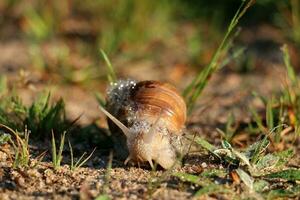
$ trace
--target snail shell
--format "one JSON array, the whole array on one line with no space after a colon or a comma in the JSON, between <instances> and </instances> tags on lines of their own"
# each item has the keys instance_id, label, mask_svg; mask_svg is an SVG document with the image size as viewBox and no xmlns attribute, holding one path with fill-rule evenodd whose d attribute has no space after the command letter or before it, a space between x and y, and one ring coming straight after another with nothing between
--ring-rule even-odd
<instances>
[{"instance_id":1,"label":"snail shell","mask_svg":"<svg viewBox=\"0 0 300 200\"><path fill-rule=\"evenodd\" d=\"M125 159L127 156L126 162L130 160L136 163L148 162L153 167L152 159L166 169L172 167L176 160L176 154L180 145L180 141L186 119L186 105L183 99L178 92L175 87L169 84L156 81L143 81L139 82L129 80L125 81L120 81L112 85L108 92L106 110L102 109L108 117L108 122L114 144L115 149L118 155Z\"/></svg>"}]
</instances>

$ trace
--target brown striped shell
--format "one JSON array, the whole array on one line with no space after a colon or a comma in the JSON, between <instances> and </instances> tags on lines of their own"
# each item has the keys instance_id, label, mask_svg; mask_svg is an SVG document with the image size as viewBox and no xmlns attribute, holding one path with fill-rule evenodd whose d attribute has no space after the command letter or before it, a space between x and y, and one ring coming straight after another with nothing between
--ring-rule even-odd
<instances>
[{"instance_id":1,"label":"brown striped shell","mask_svg":"<svg viewBox=\"0 0 300 200\"><path fill-rule=\"evenodd\" d=\"M181 134L181 131L184 126L186 119L186 106L184 101L176 89L176 88L169 84L156 81L143 81L137 83L130 95L131 101L135 103L138 108L139 113L143 113L141 114L150 118L154 122L158 118L166 123L167 128L169 129L172 134Z\"/></svg>"},{"instance_id":2,"label":"brown striped shell","mask_svg":"<svg viewBox=\"0 0 300 200\"><path fill-rule=\"evenodd\" d=\"M172 164L176 161L176 144L174 145L174 140L180 139L186 119L186 105L183 99L178 92L175 87L169 84L156 81L145 81L137 82L136 81L120 81L114 84L108 91L107 103L106 108L115 118L128 128L128 134L124 134L116 123L108 119L108 123L110 128L115 149L118 155L122 158L128 158L138 163L148 161L152 167L152 160L158 163L165 168L170 168Z\"/></svg>"}]
</instances>

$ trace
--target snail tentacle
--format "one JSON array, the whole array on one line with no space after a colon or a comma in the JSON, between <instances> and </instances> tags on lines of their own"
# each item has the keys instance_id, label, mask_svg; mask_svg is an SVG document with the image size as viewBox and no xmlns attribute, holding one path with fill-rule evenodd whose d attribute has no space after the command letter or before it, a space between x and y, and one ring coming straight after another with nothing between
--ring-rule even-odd
<instances>
[{"instance_id":1,"label":"snail tentacle","mask_svg":"<svg viewBox=\"0 0 300 200\"><path fill-rule=\"evenodd\" d=\"M130 131L125 125L112 115L104 108L100 105L99 104L99 109L110 119L120 128L126 137L128 137L130 133Z\"/></svg>"}]
</instances>

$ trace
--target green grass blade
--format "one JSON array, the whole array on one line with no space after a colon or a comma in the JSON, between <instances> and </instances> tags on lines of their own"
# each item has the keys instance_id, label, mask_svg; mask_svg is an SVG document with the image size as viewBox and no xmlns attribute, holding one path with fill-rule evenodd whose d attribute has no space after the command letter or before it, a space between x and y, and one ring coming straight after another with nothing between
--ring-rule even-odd
<instances>
[{"instance_id":1,"label":"green grass blade","mask_svg":"<svg viewBox=\"0 0 300 200\"><path fill-rule=\"evenodd\" d=\"M276 162L276 167L282 167L288 163L290 159L294 156L294 152L293 149L289 149L279 152L274 153L274 155L278 157L279 159L277 163Z\"/></svg>"},{"instance_id":2,"label":"green grass blade","mask_svg":"<svg viewBox=\"0 0 300 200\"><path fill-rule=\"evenodd\" d=\"M0 95L4 93L7 89L7 80L6 76L0 75Z\"/></svg>"},{"instance_id":3,"label":"green grass blade","mask_svg":"<svg viewBox=\"0 0 300 200\"><path fill-rule=\"evenodd\" d=\"M250 107L249 109L254 119L254 120L258 127L260 131L264 133L264 134L268 134L268 130L267 129L263 124L261 117L254 108Z\"/></svg>"},{"instance_id":4,"label":"green grass blade","mask_svg":"<svg viewBox=\"0 0 300 200\"><path fill-rule=\"evenodd\" d=\"M177 172L173 173L173 176L178 177L180 180L189 182L195 184L199 184L197 185L201 184L200 177L195 175L185 173L181 172Z\"/></svg>"},{"instance_id":5,"label":"green grass blade","mask_svg":"<svg viewBox=\"0 0 300 200\"><path fill-rule=\"evenodd\" d=\"M281 189L276 189L272 190L268 193L267 200L280 199L295 199L299 198L300 194L300 186L298 185L296 185L291 188Z\"/></svg>"},{"instance_id":6,"label":"green grass blade","mask_svg":"<svg viewBox=\"0 0 300 200\"><path fill-rule=\"evenodd\" d=\"M265 106L267 103L267 98L259 94L255 91L252 91L252 96L259 99Z\"/></svg>"},{"instance_id":7,"label":"green grass blade","mask_svg":"<svg viewBox=\"0 0 300 200\"><path fill-rule=\"evenodd\" d=\"M245 13L250 6L254 3L254 0L250 0L248 1L243 1L239 8L232 19L223 38L221 43L216 51L213 56L210 62L198 75L187 87L183 93L183 95L187 103L189 113L191 112L198 98L207 84L211 76L219 67L220 58L225 54L229 47L229 40L231 35L234 30L240 19Z\"/></svg>"},{"instance_id":8,"label":"green grass blade","mask_svg":"<svg viewBox=\"0 0 300 200\"><path fill-rule=\"evenodd\" d=\"M85 164L91 157L95 151L96 149L95 147L94 150L90 153L91 154L82 161L80 162L75 166L78 168Z\"/></svg>"},{"instance_id":9,"label":"green grass blade","mask_svg":"<svg viewBox=\"0 0 300 200\"><path fill-rule=\"evenodd\" d=\"M77 161L74 166L75 166L76 169L80 163L83 159L86 154L86 152L84 152Z\"/></svg>"},{"instance_id":10,"label":"green grass blade","mask_svg":"<svg viewBox=\"0 0 300 200\"><path fill-rule=\"evenodd\" d=\"M198 137L196 137L195 140L195 142L205 149L211 153L215 156L219 158L220 158L219 155L214 152L217 148L211 144L206 140L202 138Z\"/></svg>"},{"instance_id":11,"label":"green grass blade","mask_svg":"<svg viewBox=\"0 0 300 200\"><path fill-rule=\"evenodd\" d=\"M62 136L61 137L59 149L59 151L57 155L57 167L59 167L61 163L62 158L62 154L64 146L65 136L66 132L63 132Z\"/></svg>"},{"instance_id":12,"label":"green grass blade","mask_svg":"<svg viewBox=\"0 0 300 200\"><path fill-rule=\"evenodd\" d=\"M70 168L72 171L74 168L74 162L73 149L69 140L68 139L68 143L70 152L70 157L71 161Z\"/></svg>"},{"instance_id":13,"label":"green grass blade","mask_svg":"<svg viewBox=\"0 0 300 200\"><path fill-rule=\"evenodd\" d=\"M222 68L230 63L231 61L236 59L243 54L246 50L246 48L244 47L240 47L234 51L232 55L224 59L220 64L220 68ZM230 49L228 48L232 45L228 45L227 49Z\"/></svg>"},{"instance_id":14,"label":"green grass blade","mask_svg":"<svg viewBox=\"0 0 300 200\"><path fill-rule=\"evenodd\" d=\"M285 170L269 174L264 177L269 178L274 179L272 178L280 179L284 179L288 181L299 181L300 179L300 170L298 169L289 169Z\"/></svg>"},{"instance_id":15,"label":"green grass blade","mask_svg":"<svg viewBox=\"0 0 300 200\"><path fill-rule=\"evenodd\" d=\"M51 141L52 145L52 160L54 168L56 168L57 164L56 150L56 146L55 141L54 133L52 130L52 141L51 139L52 143Z\"/></svg>"},{"instance_id":16,"label":"green grass blade","mask_svg":"<svg viewBox=\"0 0 300 200\"><path fill-rule=\"evenodd\" d=\"M257 162L260 158L262 153L266 150L270 143L269 139L268 141L268 137L267 135L259 142L258 143L255 149L254 150L253 157L252 155L251 163L256 164Z\"/></svg>"},{"instance_id":17,"label":"green grass blade","mask_svg":"<svg viewBox=\"0 0 300 200\"><path fill-rule=\"evenodd\" d=\"M108 57L104 51L105 50L100 49L101 54L106 64L108 72L107 76L110 83L116 82L117 80L116 74L110 61L108 58Z\"/></svg>"},{"instance_id":18,"label":"green grass blade","mask_svg":"<svg viewBox=\"0 0 300 200\"><path fill-rule=\"evenodd\" d=\"M268 129L271 130L274 128L274 121L273 110L272 105L273 107L273 98L272 98L268 100L266 110L266 121Z\"/></svg>"},{"instance_id":19,"label":"green grass blade","mask_svg":"<svg viewBox=\"0 0 300 200\"><path fill-rule=\"evenodd\" d=\"M0 138L0 146L7 143L11 138L11 136L10 135L5 133L1 133Z\"/></svg>"},{"instance_id":20,"label":"green grass blade","mask_svg":"<svg viewBox=\"0 0 300 200\"><path fill-rule=\"evenodd\" d=\"M231 191L224 189L221 185L213 184L214 183L207 185L203 187L196 192L194 196L197 197L199 197L205 195L220 193L228 193Z\"/></svg>"},{"instance_id":21,"label":"green grass blade","mask_svg":"<svg viewBox=\"0 0 300 200\"><path fill-rule=\"evenodd\" d=\"M110 151L108 163L107 164L106 171L104 179L104 183L102 187L102 193L105 194L107 193L107 189L109 185L111 171L112 169L113 153L111 152Z\"/></svg>"},{"instance_id":22,"label":"green grass blade","mask_svg":"<svg viewBox=\"0 0 300 200\"><path fill-rule=\"evenodd\" d=\"M106 194L102 194L98 196L97 196L95 200L110 200L109 196Z\"/></svg>"},{"instance_id":23,"label":"green grass blade","mask_svg":"<svg viewBox=\"0 0 300 200\"><path fill-rule=\"evenodd\" d=\"M288 48L286 44L284 44L281 49L283 53L284 64L285 64L287 71L289 79L291 80L293 84L296 84L297 80L296 74L290 60L290 56L288 50Z\"/></svg>"},{"instance_id":24,"label":"green grass blade","mask_svg":"<svg viewBox=\"0 0 300 200\"><path fill-rule=\"evenodd\" d=\"M231 141L231 140L235 133L235 129L234 125L235 121L235 117L232 111L227 118L226 127L225 138L227 141Z\"/></svg>"},{"instance_id":25,"label":"green grass blade","mask_svg":"<svg viewBox=\"0 0 300 200\"><path fill-rule=\"evenodd\" d=\"M18 150L17 150L15 154L14 162L13 163L13 167L14 169L18 167L16 166L19 166L20 160L19 155L20 157L20 154Z\"/></svg>"},{"instance_id":26,"label":"green grass blade","mask_svg":"<svg viewBox=\"0 0 300 200\"><path fill-rule=\"evenodd\" d=\"M97 100L99 104L103 107L105 107L106 103L105 104L105 99L101 93L97 92L98 93L95 93L96 100Z\"/></svg>"}]
</instances>

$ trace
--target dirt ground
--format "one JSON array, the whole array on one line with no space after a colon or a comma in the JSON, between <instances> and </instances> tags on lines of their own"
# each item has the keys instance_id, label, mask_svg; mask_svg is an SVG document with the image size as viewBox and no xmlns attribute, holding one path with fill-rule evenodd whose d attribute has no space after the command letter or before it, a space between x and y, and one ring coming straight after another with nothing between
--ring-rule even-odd
<instances>
[{"instance_id":1,"label":"dirt ground","mask_svg":"<svg viewBox=\"0 0 300 200\"><path fill-rule=\"evenodd\" d=\"M110 161L111 141L107 136L109 132L105 116L100 112L95 94L97 92L105 95L107 84L106 78L107 70L99 55L91 55L99 45L95 45L102 36L111 34L105 25L111 25L110 20L98 27L101 16L93 18L83 12L82 19L76 15L76 10L72 11L71 6L67 8L68 15L59 22L57 33L52 33L52 25L47 28L49 38L42 40L33 37L35 28L30 32L30 19L40 25L40 20L34 16L20 16L24 5L20 4L14 9L5 11L6 18L0 17L0 21L3 25L0 30L0 84L2 76L7 78L8 95L14 92L21 98L25 105L31 105L43 91L51 91L51 101L54 102L61 98L64 100L67 119L71 121L78 119L72 129L75 135L66 135L71 142L77 159L85 152L90 153L96 147L92 156L81 168L70 170L70 152L67 144L65 144L61 168L54 169L51 156L51 142L49 138L39 140L29 139L30 149L30 167L13 169L14 152L11 144L0 145L0 200L63 199L101 200L116 199L193 199L196 192L204 187L173 176L176 171L198 176L206 170L222 170L229 172L231 166L218 162L206 151L201 147L183 158L182 166L169 171L158 168L155 172L148 166L125 165L123 161L113 157ZM259 99L253 95L253 91L265 97L272 97L282 91L286 76L286 70L283 63L280 47L283 43L288 43L292 62L299 72L299 61L297 48L286 35L291 35L273 25L255 22L251 27L245 27L233 41L234 47L247 47L240 58L234 60L213 74L186 123L185 134L201 136L211 143L219 147L223 138L216 128L224 129L229 115L234 114L235 122L242 128L254 121L248 108L252 107L265 118L265 107ZM224 33L219 33L219 29L211 29L210 20L203 20L199 25L204 28L198 30L199 23L190 21L179 23L176 29L162 38L146 43L131 44L131 40L120 44L110 59L118 76L124 79L149 80L158 80L171 83L182 92L202 68L208 64ZM263 199L248 191L246 185L228 173L222 177L214 177L212 182L221 186L222 192L209 191L197 199ZM232 141L232 145L238 150L242 150L254 143L262 135L251 135L241 128ZM287 166L300 169L300 143L299 136L292 143L278 145L277 150L283 150L292 145L296 153ZM292 185L300 186L298 180L294 183L274 181L271 189L285 189ZM195 59L193 56L189 45L196 45ZM36 158L46 151L45 156L39 163ZM46 4L46 16L53 14ZM113 33L118 36L118 30L126 27L118 27ZM38 37L43 24L36 29ZM121 20L117 24L121 25L125 17L120 16ZM102 11L96 10L93 14L98 14ZM60 9L60 1L55 1ZM151 23L147 24L153 32ZM0 3L0 10L5 4ZM108 168L111 162L113 167ZM116 7L112 2L112 8ZM229 57L234 55L230 52Z\"/></svg>"},{"instance_id":2,"label":"dirt ground","mask_svg":"<svg viewBox=\"0 0 300 200\"><path fill-rule=\"evenodd\" d=\"M96 151L91 159L86 166L73 171L70 170L68 165L64 165L57 170L53 169L49 156L44 159L41 163L34 167L29 169L12 169L12 159L9 157L11 148L7 144L0 152L0 199L93 199L105 191L111 199L146 199L150 198L157 199L190 199L197 190L197 186L182 183L180 180L168 175L154 187L149 183L159 180L161 176L164 176L164 170L159 170L153 173L148 167L140 168L133 166L125 166L121 161L113 159L112 169L109 175L108 184L106 176L107 172L106 168L108 160L107 153L103 155L100 151ZM258 73L254 70L252 73L241 74L223 69L213 76L211 81L206 89L195 110L186 125L186 132L195 132L214 144L219 145L221 136L215 129L225 123L229 113L233 112L237 120L242 123L246 123L250 121L248 108L251 104L256 108L262 108L261 103L256 100L252 95L252 91L268 96L280 90L282 86L280 80L285 72L281 65L268 63L265 68L263 73ZM105 128L106 126L104 116L96 109L97 105L95 98L86 91L82 89L73 87L63 87L55 90L55 95L65 97L67 113L70 118L83 114L83 115L78 123L82 125L93 122L100 118L98 122L99 126ZM207 155L206 153L195 153L186 158L183 166L175 170L195 174L206 168L222 168L223 166L214 164ZM202 199L226 199L226 195L206 196ZM39 144L34 144L30 148L39 153ZM23 90L22 95L30 100L30 93ZM248 140L241 140L242 145L247 145ZM186 83L181 83L178 87L182 87ZM237 187L242 190L243 186ZM194 75L192 73L186 77ZM68 90L68 95L64 94Z\"/></svg>"}]
</instances>

